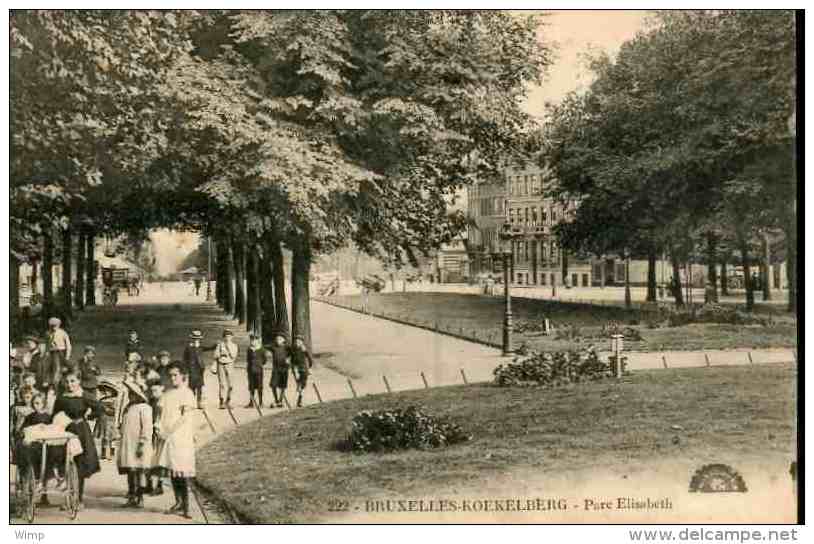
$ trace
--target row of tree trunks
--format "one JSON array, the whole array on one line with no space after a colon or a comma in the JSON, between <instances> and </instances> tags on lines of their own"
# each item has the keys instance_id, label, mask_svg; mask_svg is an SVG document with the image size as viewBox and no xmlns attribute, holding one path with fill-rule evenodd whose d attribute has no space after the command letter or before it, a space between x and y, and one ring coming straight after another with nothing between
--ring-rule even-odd
<instances>
[{"instance_id":1,"label":"row of tree trunks","mask_svg":"<svg viewBox=\"0 0 814 544\"><path fill-rule=\"evenodd\" d=\"M222 241L218 240L215 244L215 260L214 260L216 272L216 302L219 307L223 309L225 306L225 273L223 265L223 260L224 250Z\"/></svg>"},{"instance_id":2,"label":"row of tree trunks","mask_svg":"<svg viewBox=\"0 0 814 544\"><path fill-rule=\"evenodd\" d=\"M220 247L223 248L221 277L223 281L223 309L225 313L232 315L234 312L234 298L233 281L231 259L231 248L228 242L224 241Z\"/></svg>"},{"instance_id":3,"label":"row of tree trunks","mask_svg":"<svg viewBox=\"0 0 814 544\"><path fill-rule=\"evenodd\" d=\"M676 307L684 307L684 302L680 277L680 268L678 258L674 256L671 256L672 276L672 289Z\"/></svg>"},{"instance_id":4,"label":"row of tree trunks","mask_svg":"<svg viewBox=\"0 0 814 544\"><path fill-rule=\"evenodd\" d=\"M744 284L746 292L746 306L745 310L750 313L754 308L754 287L751 276L751 270L748 246L747 242L744 240L740 240L740 245L742 261L742 265L744 274Z\"/></svg>"},{"instance_id":5,"label":"row of tree trunks","mask_svg":"<svg viewBox=\"0 0 814 544\"><path fill-rule=\"evenodd\" d=\"M77 309L84 309L85 305L85 281L86 261L85 257L86 239L84 232L80 232L77 241L77 256L76 287L75 297Z\"/></svg>"},{"instance_id":6,"label":"row of tree trunks","mask_svg":"<svg viewBox=\"0 0 814 544\"><path fill-rule=\"evenodd\" d=\"M721 296L729 296L729 282L727 261L723 260L721 263L721 275L720 279L721 285Z\"/></svg>"},{"instance_id":7,"label":"row of tree trunks","mask_svg":"<svg viewBox=\"0 0 814 544\"><path fill-rule=\"evenodd\" d=\"M771 261L770 242L768 233L764 233L763 238L764 259L761 272L763 291L763 300L766 301L771 300Z\"/></svg>"}]
</instances>

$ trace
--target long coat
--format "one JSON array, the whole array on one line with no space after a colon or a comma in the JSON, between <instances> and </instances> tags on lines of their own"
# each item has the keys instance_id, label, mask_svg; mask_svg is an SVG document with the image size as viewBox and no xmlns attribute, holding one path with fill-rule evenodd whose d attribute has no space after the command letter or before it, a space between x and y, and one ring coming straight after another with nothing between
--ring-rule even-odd
<instances>
[{"instance_id":1,"label":"long coat","mask_svg":"<svg viewBox=\"0 0 814 544\"><path fill-rule=\"evenodd\" d=\"M136 404L130 404L125 412L120 429L120 443L117 455L117 463L120 473L125 473L130 469L151 469L154 456L152 441L153 429L153 412L150 405L144 402ZM140 444L142 449L142 456L138 458L137 453Z\"/></svg>"},{"instance_id":2,"label":"long coat","mask_svg":"<svg viewBox=\"0 0 814 544\"><path fill-rule=\"evenodd\" d=\"M194 390L204 386L204 373L205 365L202 353L206 351L213 351L215 346L206 348L187 345L184 350L183 361L187 366L189 370L188 384L190 389Z\"/></svg>"}]
</instances>

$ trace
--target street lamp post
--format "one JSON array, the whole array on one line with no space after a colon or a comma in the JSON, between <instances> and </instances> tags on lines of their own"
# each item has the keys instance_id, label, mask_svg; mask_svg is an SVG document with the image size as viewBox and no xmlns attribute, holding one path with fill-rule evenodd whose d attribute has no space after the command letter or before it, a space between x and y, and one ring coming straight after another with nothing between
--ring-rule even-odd
<instances>
[{"instance_id":1,"label":"street lamp post","mask_svg":"<svg viewBox=\"0 0 814 544\"><path fill-rule=\"evenodd\" d=\"M511 299L510 284L511 280L509 272L509 260L513 255L512 246L513 236L511 232L511 225L504 222L500 236L501 243L500 245L503 268L504 284L504 300L505 304L504 311L502 353L505 357L509 355L514 351L512 344L513 317L511 307Z\"/></svg>"}]
</instances>

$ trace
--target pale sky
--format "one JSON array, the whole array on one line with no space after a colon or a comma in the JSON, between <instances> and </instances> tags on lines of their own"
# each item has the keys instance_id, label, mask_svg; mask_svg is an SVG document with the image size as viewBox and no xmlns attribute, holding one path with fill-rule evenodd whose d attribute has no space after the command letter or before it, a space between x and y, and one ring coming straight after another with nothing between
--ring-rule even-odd
<instances>
[{"instance_id":1,"label":"pale sky","mask_svg":"<svg viewBox=\"0 0 814 544\"><path fill-rule=\"evenodd\" d=\"M623 42L632 38L643 26L647 13L643 11L594 11L565 10L549 12L545 20L548 24L540 30L540 37L548 43L555 42L556 47L554 64L550 68L546 79L541 86L531 89L524 107L528 113L539 117L543 115L547 101L556 103L572 90L585 88L590 82L590 75L584 65L582 56L589 50L602 50L614 55ZM151 237L156 250L158 271L163 275L176 271L182 260L198 246L198 235L193 233L180 233L163 230L154 232ZM465 199L460 198L457 205L465 204Z\"/></svg>"},{"instance_id":2,"label":"pale sky","mask_svg":"<svg viewBox=\"0 0 814 544\"><path fill-rule=\"evenodd\" d=\"M647 12L631 10L597 11L565 10L561 11L550 11L548 16L544 18L547 25L540 30L540 36L547 43L556 42L555 63L550 67L548 76L542 85L531 90L525 106L527 112L536 116L543 116L545 101L556 103L572 90L586 88L591 81L590 74L584 66L583 57L588 50L605 51L613 55L617 53L622 43L634 37L643 27Z\"/></svg>"}]
</instances>

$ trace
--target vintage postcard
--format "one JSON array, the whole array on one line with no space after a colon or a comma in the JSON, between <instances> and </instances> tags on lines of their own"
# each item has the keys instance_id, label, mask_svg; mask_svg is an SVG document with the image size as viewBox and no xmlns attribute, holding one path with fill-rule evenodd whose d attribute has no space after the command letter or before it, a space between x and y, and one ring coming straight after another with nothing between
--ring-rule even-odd
<instances>
[{"instance_id":1,"label":"vintage postcard","mask_svg":"<svg viewBox=\"0 0 814 544\"><path fill-rule=\"evenodd\" d=\"M10 516L11 524L797 524L803 521L798 505L798 283L798 72L804 13L781 10L604 11L406 10L19 10L9 12Z\"/></svg>"}]
</instances>

